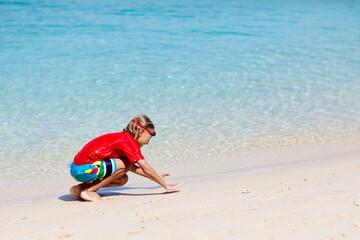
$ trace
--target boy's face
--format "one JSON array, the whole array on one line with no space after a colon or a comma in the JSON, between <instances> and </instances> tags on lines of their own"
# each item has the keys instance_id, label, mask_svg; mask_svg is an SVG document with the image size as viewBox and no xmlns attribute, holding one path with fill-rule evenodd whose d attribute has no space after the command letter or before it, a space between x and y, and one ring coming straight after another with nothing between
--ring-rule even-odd
<instances>
[{"instance_id":1,"label":"boy's face","mask_svg":"<svg viewBox=\"0 0 360 240\"><path fill-rule=\"evenodd\" d=\"M150 139L151 139L152 136L151 135L149 132L142 129L141 128L140 133L138 139L136 140L138 143L141 149L142 145L143 146L148 144ZM149 129L152 131L155 129Z\"/></svg>"}]
</instances>

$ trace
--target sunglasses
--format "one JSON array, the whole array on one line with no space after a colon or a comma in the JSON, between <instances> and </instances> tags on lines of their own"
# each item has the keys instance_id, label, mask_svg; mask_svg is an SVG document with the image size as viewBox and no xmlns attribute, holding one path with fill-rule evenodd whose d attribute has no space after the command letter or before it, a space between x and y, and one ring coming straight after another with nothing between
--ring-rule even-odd
<instances>
[{"instance_id":1,"label":"sunglasses","mask_svg":"<svg viewBox=\"0 0 360 240\"><path fill-rule=\"evenodd\" d=\"M138 123L133 120L130 121L136 124L136 125L145 130L148 132L149 132L150 135L154 137L155 135L156 137L156 132L155 131L151 131L148 129L147 129Z\"/></svg>"}]
</instances>

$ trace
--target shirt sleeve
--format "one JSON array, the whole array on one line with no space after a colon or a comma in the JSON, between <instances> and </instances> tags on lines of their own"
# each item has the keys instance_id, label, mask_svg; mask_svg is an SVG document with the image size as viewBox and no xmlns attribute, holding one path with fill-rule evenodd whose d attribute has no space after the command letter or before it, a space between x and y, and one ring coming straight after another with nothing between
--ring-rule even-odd
<instances>
[{"instance_id":1,"label":"shirt sleeve","mask_svg":"<svg viewBox=\"0 0 360 240\"><path fill-rule=\"evenodd\" d=\"M139 146L137 142L130 136L125 139L122 145L122 150L125 155L129 160L132 163L134 163L140 160L143 160L144 158L142 154Z\"/></svg>"}]
</instances>

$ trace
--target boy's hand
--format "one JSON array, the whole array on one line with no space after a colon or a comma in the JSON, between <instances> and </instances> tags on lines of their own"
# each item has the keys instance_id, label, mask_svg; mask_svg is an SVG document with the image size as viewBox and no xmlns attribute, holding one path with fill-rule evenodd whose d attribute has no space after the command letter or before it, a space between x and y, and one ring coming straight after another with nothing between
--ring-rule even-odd
<instances>
[{"instance_id":1,"label":"boy's hand","mask_svg":"<svg viewBox=\"0 0 360 240\"><path fill-rule=\"evenodd\" d=\"M160 177L164 178L171 175L170 173L163 173L159 174Z\"/></svg>"},{"instance_id":2,"label":"boy's hand","mask_svg":"<svg viewBox=\"0 0 360 240\"><path fill-rule=\"evenodd\" d=\"M169 184L165 189L168 191L176 190L177 189L183 186L184 185L183 181L182 183L173 184Z\"/></svg>"}]
</instances>

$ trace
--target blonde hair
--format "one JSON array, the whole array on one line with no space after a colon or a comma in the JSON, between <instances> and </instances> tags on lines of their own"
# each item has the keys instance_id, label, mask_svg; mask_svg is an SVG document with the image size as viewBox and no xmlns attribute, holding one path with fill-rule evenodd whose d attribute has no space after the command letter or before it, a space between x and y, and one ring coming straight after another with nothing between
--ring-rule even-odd
<instances>
[{"instance_id":1,"label":"blonde hair","mask_svg":"<svg viewBox=\"0 0 360 240\"><path fill-rule=\"evenodd\" d=\"M135 117L131 120L139 124L145 128L151 130L149 129L155 130L154 124L152 122L146 115L139 115ZM127 132L135 139L137 139L141 128L134 123L130 121L126 128L122 130L124 131L122 132Z\"/></svg>"}]
</instances>

